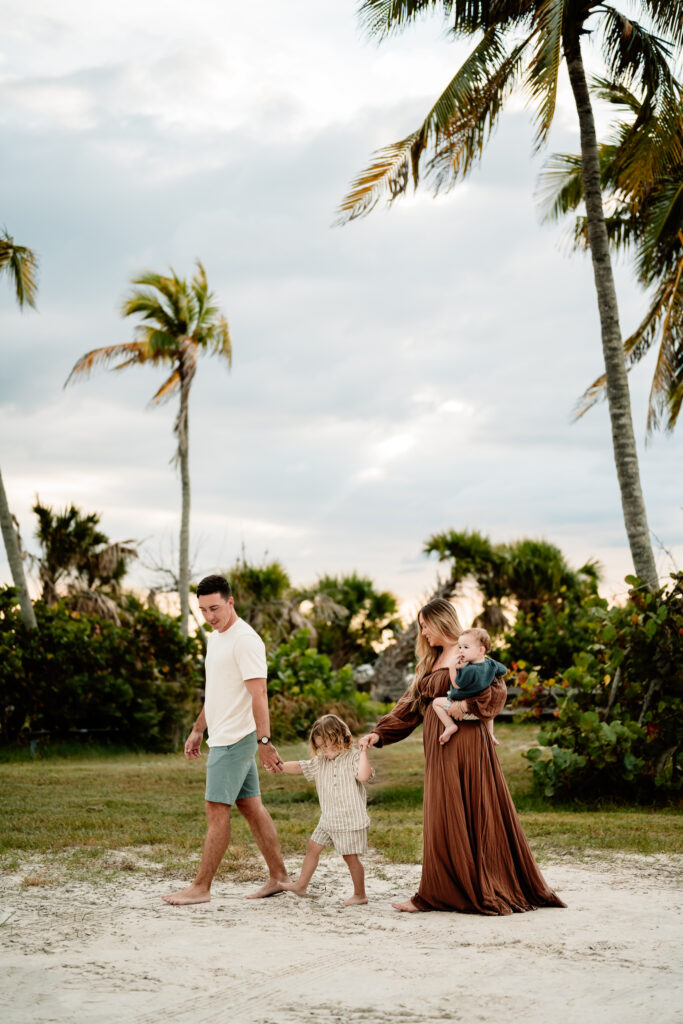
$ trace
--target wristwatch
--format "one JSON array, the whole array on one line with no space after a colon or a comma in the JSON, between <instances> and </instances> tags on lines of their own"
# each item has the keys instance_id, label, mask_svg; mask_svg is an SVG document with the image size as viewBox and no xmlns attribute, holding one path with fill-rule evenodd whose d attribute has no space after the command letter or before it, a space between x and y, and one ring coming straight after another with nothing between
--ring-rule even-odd
<instances>
[{"instance_id":1,"label":"wristwatch","mask_svg":"<svg viewBox=\"0 0 683 1024\"><path fill-rule=\"evenodd\" d=\"M260 743L264 745L270 744L271 740L269 736L263 736L259 738L259 743Z\"/></svg>"}]
</instances>

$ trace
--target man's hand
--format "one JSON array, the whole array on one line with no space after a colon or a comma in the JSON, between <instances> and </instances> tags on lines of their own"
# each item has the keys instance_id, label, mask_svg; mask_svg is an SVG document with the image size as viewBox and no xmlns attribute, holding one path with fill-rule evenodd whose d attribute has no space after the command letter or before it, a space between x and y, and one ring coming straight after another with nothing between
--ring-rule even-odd
<instances>
[{"instance_id":1,"label":"man's hand","mask_svg":"<svg viewBox=\"0 0 683 1024\"><path fill-rule=\"evenodd\" d=\"M184 752L186 759L190 760L199 758L201 755L201 747L203 736L203 732L196 729L193 729L187 739L184 748Z\"/></svg>"},{"instance_id":2,"label":"man's hand","mask_svg":"<svg viewBox=\"0 0 683 1024\"><path fill-rule=\"evenodd\" d=\"M462 701L453 701L448 711L449 716L455 720L462 720L465 710L464 706L466 702Z\"/></svg>"},{"instance_id":3,"label":"man's hand","mask_svg":"<svg viewBox=\"0 0 683 1024\"><path fill-rule=\"evenodd\" d=\"M268 772L272 774L279 774L284 772L283 762L274 746L270 743L264 745L259 743L259 754L262 767Z\"/></svg>"},{"instance_id":4,"label":"man's hand","mask_svg":"<svg viewBox=\"0 0 683 1024\"><path fill-rule=\"evenodd\" d=\"M358 742L359 748L362 751L367 750L367 748L373 746L378 742L380 738L378 734L374 732L372 732L361 737Z\"/></svg>"}]
</instances>

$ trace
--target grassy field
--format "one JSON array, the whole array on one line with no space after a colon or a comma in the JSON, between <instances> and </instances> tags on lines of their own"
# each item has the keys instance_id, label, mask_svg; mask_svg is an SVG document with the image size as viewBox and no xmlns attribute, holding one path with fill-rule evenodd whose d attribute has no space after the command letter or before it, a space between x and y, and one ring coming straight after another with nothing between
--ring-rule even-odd
<instances>
[{"instance_id":1,"label":"grassy field","mask_svg":"<svg viewBox=\"0 0 683 1024\"><path fill-rule=\"evenodd\" d=\"M137 870L188 875L197 859L205 825L203 809L204 762L188 764L181 755L105 754L94 756L40 758L0 764L0 818L4 824L0 838L0 870L11 871L32 862L39 867L23 876L25 884L41 884L54 878L54 871L75 877L84 873ZM532 847L540 860L586 856L594 852L673 853L682 849L682 817L673 810L608 808L587 810L554 806L530 796L530 774L520 753L535 742L536 726L505 724L497 726L500 759ZM371 756L379 778L370 788L371 846L390 862L418 862L421 854L421 817L423 760L421 733ZM319 813L315 790L300 777L261 775L264 799L276 823L285 857L301 856ZM234 814L233 840L220 874L236 873L243 878L259 876L262 868L254 861L254 844L239 814ZM309 756L305 743L279 747L286 760ZM30 855L45 855L46 867L40 867L41 859Z\"/></svg>"}]
</instances>

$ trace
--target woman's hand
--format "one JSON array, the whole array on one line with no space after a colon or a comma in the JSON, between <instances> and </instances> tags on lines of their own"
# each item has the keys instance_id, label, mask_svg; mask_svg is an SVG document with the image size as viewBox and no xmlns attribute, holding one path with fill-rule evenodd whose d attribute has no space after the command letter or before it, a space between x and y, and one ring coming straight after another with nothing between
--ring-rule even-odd
<instances>
[{"instance_id":1,"label":"woman's hand","mask_svg":"<svg viewBox=\"0 0 683 1024\"><path fill-rule=\"evenodd\" d=\"M368 747L376 745L380 738L378 734L374 732L372 732L363 736L359 739L359 749L362 751L367 750Z\"/></svg>"}]
</instances>

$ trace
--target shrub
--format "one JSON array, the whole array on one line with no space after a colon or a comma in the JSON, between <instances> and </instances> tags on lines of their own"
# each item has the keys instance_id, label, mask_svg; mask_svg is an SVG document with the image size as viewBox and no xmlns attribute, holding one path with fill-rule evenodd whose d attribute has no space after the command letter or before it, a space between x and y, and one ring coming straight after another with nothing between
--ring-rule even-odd
<instances>
[{"instance_id":1,"label":"shrub","mask_svg":"<svg viewBox=\"0 0 683 1024\"><path fill-rule=\"evenodd\" d=\"M271 733L280 740L307 736L316 718L325 713L335 713L344 719L353 731L361 729L368 714L369 696L354 689L353 669L348 665L336 670L332 669L330 657L309 646L310 638L307 630L300 630L278 646L270 656L268 666L268 686L270 697Z\"/></svg>"},{"instance_id":2,"label":"shrub","mask_svg":"<svg viewBox=\"0 0 683 1024\"><path fill-rule=\"evenodd\" d=\"M120 614L120 624L71 610L60 604L50 609L40 601L35 607L39 630L26 631L15 606L15 593L10 587L0 591L0 742L7 744L25 741L34 733L47 732L51 738L62 739L75 732L87 730L122 745L148 749L174 749L190 719L202 681L196 640L182 638L176 622L154 609L145 608L131 596Z\"/></svg>"},{"instance_id":3,"label":"shrub","mask_svg":"<svg viewBox=\"0 0 683 1024\"><path fill-rule=\"evenodd\" d=\"M655 794L669 795L681 789L681 762L683 694L683 574L672 575L672 586L653 592L643 587L635 577L626 577L632 587L626 605L609 607L605 601L595 597L587 603L586 636L582 651L574 655L572 667L563 674L568 695L559 704L557 719L538 734L542 749L534 748L525 755L533 766L534 785L547 796L561 794L588 800L600 797L626 797L650 800Z\"/></svg>"}]
</instances>

